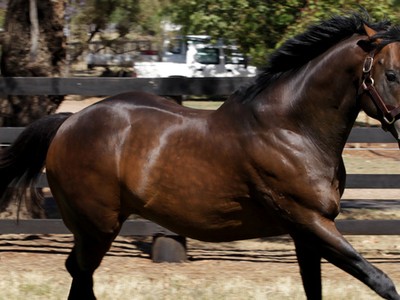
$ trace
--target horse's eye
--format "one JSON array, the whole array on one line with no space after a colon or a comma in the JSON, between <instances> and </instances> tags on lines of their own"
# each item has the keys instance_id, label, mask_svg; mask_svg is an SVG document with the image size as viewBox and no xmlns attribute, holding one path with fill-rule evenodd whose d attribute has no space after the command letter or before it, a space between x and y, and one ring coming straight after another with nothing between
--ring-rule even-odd
<instances>
[{"instance_id":1,"label":"horse's eye","mask_svg":"<svg viewBox=\"0 0 400 300\"><path fill-rule=\"evenodd\" d=\"M393 71L387 71L386 73L386 77L389 82L393 82L397 81L397 77L395 72Z\"/></svg>"}]
</instances>

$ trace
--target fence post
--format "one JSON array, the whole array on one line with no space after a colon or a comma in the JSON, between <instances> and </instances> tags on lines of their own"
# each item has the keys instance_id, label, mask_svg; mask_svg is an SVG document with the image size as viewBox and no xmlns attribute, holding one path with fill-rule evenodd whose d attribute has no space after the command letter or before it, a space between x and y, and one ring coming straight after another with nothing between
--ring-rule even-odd
<instances>
[{"instance_id":1,"label":"fence post","mask_svg":"<svg viewBox=\"0 0 400 300\"><path fill-rule=\"evenodd\" d=\"M164 262L183 262L187 261L187 256L186 237L181 236L161 235L157 235L153 237L151 253L151 257L153 262L159 263Z\"/></svg>"}]
</instances>

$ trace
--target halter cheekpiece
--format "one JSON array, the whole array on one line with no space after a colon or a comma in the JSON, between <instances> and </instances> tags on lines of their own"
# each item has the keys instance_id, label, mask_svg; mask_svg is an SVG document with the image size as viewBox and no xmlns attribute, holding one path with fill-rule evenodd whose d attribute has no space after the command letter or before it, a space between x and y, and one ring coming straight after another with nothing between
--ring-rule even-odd
<instances>
[{"instance_id":1,"label":"halter cheekpiece","mask_svg":"<svg viewBox=\"0 0 400 300\"><path fill-rule=\"evenodd\" d=\"M369 95L377 107L379 108L383 115L383 123L387 126L392 124L399 118L400 112L400 106L396 107L386 104L376 89L374 85L374 80L371 75L371 73L373 66L374 58L376 51L373 51L365 58L363 68L363 80L360 88Z\"/></svg>"}]
</instances>

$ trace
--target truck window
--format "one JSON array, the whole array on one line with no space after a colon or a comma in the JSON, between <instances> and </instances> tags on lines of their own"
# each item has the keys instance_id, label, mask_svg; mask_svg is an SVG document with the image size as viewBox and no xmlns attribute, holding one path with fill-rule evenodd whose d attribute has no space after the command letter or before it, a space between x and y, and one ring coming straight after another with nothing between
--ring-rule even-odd
<instances>
[{"instance_id":1,"label":"truck window","mask_svg":"<svg viewBox=\"0 0 400 300\"><path fill-rule=\"evenodd\" d=\"M197 52L195 56L195 61L202 64L219 64L219 50L216 48L200 48L202 49L197 49Z\"/></svg>"},{"instance_id":2,"label":"truck window","mask_svg":"<svg viewBox=\"0 0 400 300\"><path fill-rule=\"evenodd\" d=\"M182 52L182 40L180 39L173 39L169 42L168 47L168 51L174 54L181 54Z\"/></svg>"}]
</instances>

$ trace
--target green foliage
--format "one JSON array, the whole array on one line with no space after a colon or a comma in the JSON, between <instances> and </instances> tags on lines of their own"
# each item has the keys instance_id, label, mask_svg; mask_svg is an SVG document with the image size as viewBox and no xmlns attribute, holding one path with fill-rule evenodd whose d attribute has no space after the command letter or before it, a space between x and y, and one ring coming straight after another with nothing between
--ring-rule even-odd
<instances>
[{"instance_id":1,"label":"green foliage","mask_svg":"<svg viewBox=\"0 0 400 300\"><path fill-rule=\"evenodd\" d=\"M326 19L338 14L345 14L350 12L366 10L373 20L391 19L392 21L396 22L398 18L400 10L396 6L395 1L381 0L365 0L360 3L362 1L334 0L329 0L319 1L313 0L315 1L308 1L308 5L302 9L298 19L288 27L280 42L276 45L279 45L288 38L305 30L310 24L315 23L321 20Z\"/></svg>"},{"instance_id":2,"label":"green foliage","mask_svg":"<svg viewBox=\"0 0 400 300\"><path fill-rule=\"evenodd\" d=\"M169 0L89 0L83 1L73 0L69 0L69 10L71 15L72 35L72 40L87 41L87 33L90 34L89 40L98 35L100 39L106 39L103 34L106 28L111 24L115 24L119 37L124 37L129 34L134 33L137 35L148 35L155 36L161 32L161 26L162 20L160 12L162 8L169 4Z\"/></svg>"},{"instance_id":3,"label":"green foliage","mask_svg":"<svg viewBox=\"0 0 400 300\"><path fill-rule=\"evenodd\" d=\"M311 0L307 1L293 0L284 1L258 0L223 0L219 1L207 0L177 0L172 2L165 8L164 13L172 22L183 26L183 34L208 34L215 38L222 38L226 41L232 41L239 45L243 51L252 57L252 63L258 65L264 64L268 54L285 40L292 36L301 32L310 24L329 17L335 14L341 14L345 12L359 10L361 4L370 12L372 17L379 19L389 16L396 19L399 13L397 6L399 0L390 1L378 0L353 1L345 0Z\"/></svg>"},{"instance_id":4,"label":"green foliage","mask_svg":"<svg viewBox=\"0 0 400 300\"><path fill-rule=\"evenodd\" d=\"M284 13L284 16L276 26L271 23L271 17L280 10L280 3L276 1L244 0L227 0L223 1L201 0L178 0L170 4L165 10L165 14L170 17L172 22L183 25L183 34L208 34L215 38L223 38L225 42L230 41L236 43L241 47L243 52L250 53L254 61L265 60L262 49L265 44L271 45L275 44L277 28L286 26L287 22L294 21L293 15ZM267 30L271 33L268 37L263 34Z\"/></svg>"},{"instance_id":5,"label":"green foliage","mask_svg":"<svg viewBox=\"0 0 400 300\"><path fill-rule=\"evenodd\" d=\"M133 32L137 35L160 35L162 21L166 18L172 23L182 25L182 34L207 34L212 36L214 40L221 38L227 43L236 43L244 53L248 54L252 59L251 63L257 65L264 65L268 55L286 40L294 35L302 32L309 25L336 14L341 14L351 11L361 11L361 5L367 10L376 21L388 17L396 22L399 17L400 7L400 0L252 0L151 0L88 0L84 1L70 0L71 5L75 5L77 9L72 22L75 26L74 33L78 40L87 40L87 32L91 32L90 39L97 34L101 34L108 24L114 23L121 37Z\"/></svg>"},{"instance_id":6,"label":"green foliage","mask_svg":"<svg viewBox=\"0 0 400 300\"><path fill-rule=\"evenodd\" d=\"M162 19L161 10L170 2L167 0L139 0L139 8L140 12L138 18L138 25L139 25L136 29L139 33L153 35L158 35L161 31L161 27Z\"/></svg>"},{"instance_id":7,"label":"green foliage","mask_svg":"<svg viewBox=\"0 0 400 300\"><path fill-rule=\"evenodd\" d=\"M0 28L3 28L5 19L6 11L6 9L1 9L0 7Z\"/></svg>"},{"instance_id":8,"label":"green foliage","mask_svg":"<svg viewBox=\"0 0 400 300\"><path fill-rule=\"evenodd\" d=\"M126 36L138 24L140 12L140 0L86 0L85 2L77 1L71 1L70 5L73 12L71 19L73 39L82 40L89 31L90 35L89 40L106 29L109 24L114 24L120 38Z\"/></svg>"}]
</instances>

